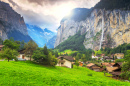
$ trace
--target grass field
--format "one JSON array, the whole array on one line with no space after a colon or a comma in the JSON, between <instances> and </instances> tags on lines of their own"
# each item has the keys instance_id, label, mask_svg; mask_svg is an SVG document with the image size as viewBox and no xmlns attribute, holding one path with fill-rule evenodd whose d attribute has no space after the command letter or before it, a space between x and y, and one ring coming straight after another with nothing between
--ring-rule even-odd
<instances>
[{"instance_id":1,"label":"grass field","mask_svg":"<svg viewBox=\"0 0 130 86\"><path fill-rule=\"evenodd\" d=\"M8 62L4 61L0 61L0 86L46 86L50 85L57 86L130 86L130 83L128 82L124 82L112 79L113 78L105 77L103 73L99 72L95 72L86 68L80 67L77 70L77 67L75 67L72 69L65 68L61 67L47 67L39 65L33 63L28 61L24 62L16 62L12 61Z\"/></svg>"},{"instance_id":2,"label":"grass field","mask_svg":"<svg viewBox=\"0 0 130 86\"><path fill-rule=\"evenodd\" d=\"M59 55L62 54L66 54L67 53L69 55L78 51L73 51L70 49L66 50L63 50L65 51L58 53Z\"/></svg>"}]
</instances>

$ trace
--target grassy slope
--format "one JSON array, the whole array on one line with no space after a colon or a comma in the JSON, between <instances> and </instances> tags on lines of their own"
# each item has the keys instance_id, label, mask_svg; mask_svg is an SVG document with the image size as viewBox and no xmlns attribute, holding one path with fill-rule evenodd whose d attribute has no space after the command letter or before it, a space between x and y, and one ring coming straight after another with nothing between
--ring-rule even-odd
<instances>
[{"instance_id":1,"label":"grassy slope","mask_svg":"<svg viewBox=\"0 0 130 86\"><path fill-rule=\"evenodd\" d=\"M70 37L66 40L58 45L55 49L59 49L59 52L69 49L71 49L73 51L85 51L86 50L83 44L85 37L86 33L82 35L80 33L80 31L78 32L73 36Z\"/></svg>"},{"instance_id":2,"label":"grassy slope","mask_svg":"<svg viewBox=\"0 0 130 86\"><path fill-rule=\"evenodd\" d=\"M95 52L95 56L99 54L102 54L102 51L100 50L96 51L93 52Z\"/></svg>"},{"instance_id":3,"label":"grassy slope","mask_svg":"<svg viewBox=\"0 0 130 86\"><path fill-rule=\"evenodd\" d=\"M59 55L62 54L66 54L66 52L69 56L71 53L74 53L78 51L73 51L70 49L67 50L63 50L65 51L58 53Z\"/></svg>"},{"instance_id":4,"label":"grassy slope","mask_svg":"<svg viewBox=\"0 0 130 86\"><path fill-rule=\"evenodd\" d=\"M115 80L114 79L103 76L103 73L97 72L92 71L86 68L79 67L77 70L77 68L71 69L60 67L52 68L54 67L46 67L39 65L34 64L29 62L11 62L1 61L0 64L0 86L16 86L20 85L21 86L44 86L48 85L65 86L69 85L74 86L93 86L125 86L129 86L130 84L130 83L126 82L123 82ZM93 76L88 76L89 73L93 74Z\"/></svg>"}]
</instances>

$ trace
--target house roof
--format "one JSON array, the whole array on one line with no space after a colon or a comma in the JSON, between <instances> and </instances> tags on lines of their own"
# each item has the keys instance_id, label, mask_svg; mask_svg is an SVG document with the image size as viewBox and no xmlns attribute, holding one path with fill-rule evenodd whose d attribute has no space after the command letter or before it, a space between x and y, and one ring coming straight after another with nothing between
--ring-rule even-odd
<instances>
[{"instance_id":1,"label":"house roof","mask_svg":"<svg viewBox=\"0 0 130 86\"><path fill-rule=\"evenodd\" d=\"M62 57L67 60L72 61L74 60L72 56L59 56L58 59L60 59Z\"/></svg>"},{"instance_id":2,"label":"house roof","mask_svg":"<svg viewBox=\"0 0 130 86\"><path fill-rule=\"evenodd\" d=\"M117 64L121 66L122 64L122 62L118 62L113 65L114 66L118 65Z\"/></svg>"},{"instance_id":3,"label":"house roof","mask_svg":"<svg viewBox=\"0 0 130 86\"><path fill-rule=\"evenodd\" d=\"M109 67L114 65L116 63L100 63L104 66L108 66Z\"/></svg>"},{"instance_id":4,"label":"house roof","mask_svg":"<svg viewBox=\"0 0 130 86\"><path fill-rule=\"evenodd\" d=\"M107 56L104 56L103 59L113 59Z\"/></svg>"},{"instance_id":5,"label":"house roof","mask_svg":"<svg viewBox=\"0 0 130 86\"><path fill-rule=\"evenodd\" d=\"M0 49L1 48L5 45L0 45Z\"/></svg>"},{"instance_id":6,"label":"house roof","mask_svg":"<svg viewBox=\"0 0 130 86\"><path fill-rule=\"evenodd\" d=\"M24 54L24 50L26 49L24 49L17 51L21 54Z\"/></svg>"},{"instance_id":7,"label":"house roof","mask_svg":"<svg viewBox=\"0 0 130 86\"><path fill-rule=\"evenodd\" d=\"M90 67L96 64L90 63L86 66L89 67Z\"/></svg>"},{"instance_id":8,"label":"house roof","mask_svg":"<svg viewBox=\"0 0 130 86\"><path fill-rule=\"evenodd\" d=\"M94 69L99 69L101 67L96 66L98 67L91 67Z\"/></svg>"},{"instance_id":9,"label":"house roof","mask_svg":"<svg viewBox=\"0 0 130 86\"><path fill-rule=\"evenodd\" d=\"M108 72L112 72L117 69L119 68L117 67L106 67L106 68Z\"/></svg>"},{"instance_id":10,"label":"house roof","mask_svg":"<svg viewBox=\"0 0 130 86\"><path fill-rule=\"evenodd\" d=\"M105 66L109 64L110 63L100 63L104 66L105 64Z\"/></svg>"},{"instance_id":11,"label":"house roof","mask_svg":"<svg viewBox=\"0 0 130 86\"><path fill-rule=\"evenodd\" d=\"M117 65L118 63L121 67L122 63L123 62L118 62Z\"/></svg>"},{"instance_id":12,"label":"house roof","mask_svg":"<svg viewBox=\"0 0 130 86\"><path fill-rule=\"evenodd\" d=\"M116 63L109 63L113 65Z\"/></svg>"},{"instance_id":13,"label":"house roof","mask_svg":"<svg viewBox=\"0 0 130 86\"><path fill-rule=\"evenodd\" d=\"M0 51L4 46L5 45L0 45Z\"/></svg>"},{"instance_id":14,"label":"house roof","mask_svg":"<svg viewBox=\"0 0 130 86\"><path fill-rule=\"evenodd\" d=\"M122 73L120 72L112 72L112 75L120 75Z\"/></svg>"}]
</instances>

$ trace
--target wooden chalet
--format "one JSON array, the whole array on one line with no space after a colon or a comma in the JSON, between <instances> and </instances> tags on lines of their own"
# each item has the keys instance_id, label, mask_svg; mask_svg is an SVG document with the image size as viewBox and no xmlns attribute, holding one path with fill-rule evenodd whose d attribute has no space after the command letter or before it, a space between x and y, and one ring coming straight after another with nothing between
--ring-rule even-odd
<instances>
[{"instance_id":1,"label":"wooden chalet","mask_svg":"<svg viewBox=\"0 0 130 86\"><path fill-rule=\"evenodd\" d=\"M121 68L119 68L115 70L112 72L112 77L117 79L122 78L120 76L121 72Z\"/></svg>"},{"instance_id":2,"label":"wooden chalet","mask_svg":"<svg viewBox=\"0 0 130 86\"><path fill-rule=\"evenodd\" d=\"M115 63L113 66L113 67L117 67L117 69L113 70L112 75L114 76L112 77L117 79L122 78L120 76L121 72L122 62L117 62L119 63Z\"/></svg>"},{"instance_id":3,"label":"wooden chalet","mask_svg":"<svg viewBox=\"0 0 130 86\"><path fill-rule=\"evenodd\" d=\"M104 70L102 67L97 64L95 64L91 63L87 65L88 68L97 72L100 72Z\"/></svg>"},{"instance_id":4,"label":"wooden chalet","mask_svg":"<svg viewBox=\"0 0 130 86\"><path fill-rule=\"evenodd\" d=\"M72 56L59 56L57 59L59 60L57 64L57 66L65 67L69 68L73 68L73 62L74 60Z\"/></svg>"},{"instance_id":5,"label":"wooden chalet","mask_svg":"<svg viewBox=\"0 0 130 86\"><path fill-rule=\"evenodd\" d=\"M117 57L117 59L123 59L124 57L124 53L118 53L114 54L114 57Z\"/></svg>"},{"instance_id":6,"label":"wooden chalet","mask_svg":"<svg viewBox=\"0 0 130 86\"><path fill-rule=\"evenodd\" d=\"M105 55L106 54L101 54L101 57L104 57Z\"/></svg>"},{"instance_id":7,"label":"wooden chalet","mask_svg":"<svg viewBox=\"0 0 130 86\"><path fill-rule=\"evenodd\" d=\"M89 68L94 65L96 64L90 63L88 65L87 63L87 68Z\"/></svg>"},{"instance_id":8,"label":"wooden chalet","mask_svg":"<svg viewBox=\"0 0 130 86\"><path fill-rule=\"evenodd\" d=\"M119 68L117 67L106 67L106 72L111 73L115 70Z\"/></svg>"},{"instance_id":9,"label":"wooden chalet","mask_svg":"<svg viewBox=\"0 0 130 86\"><path fill-rule=\"evenodd\" d=\"M83 66L83 62L79 61L79 66Z\"/></svg>"},{"instance_id":10,"label":"wooden chalet","mask_svg":"<svg viewBox=\"0 0 130 86\"><path fill-rule=\"evenodd\" d=\"M19 56L16 58L20 59L19 58L27 60L30 60L30 57L29 59L26 55L25 57L24 50L25 49L17 51L19 52ZM33 60L33 59L32 58L32 60Z\"/></svg>"},{"instance_id":11,"label":"wooden chalet","mask_svg":"<svg viewBox=\"0 0 130 86\"><path fill-rule=\"evenodd\" d=\"M122 62L118 62L114 64L113 67L116 67L121 68L122 64Z\"/></svg>"},{"instance_id":12,"label":"wooden chalet","mask_svg":"<svg viewBox=\"0 0 130 86\"><path fill-rule=\"evenodd\" d=\"M104 55L103 60L113 60L113 58L106 56L105 57Z\"/></svg>"},{"instance_id":13,"label":"wooden chalet","mask_svg":"<svg viewBox=\"0 0 130 86\"><path fill-rule=\"evenodd\" d=\"M114 65L116 63L109 63L105 62L100 64L103 66L110 67Z\"/></svg>"}]
</instances>

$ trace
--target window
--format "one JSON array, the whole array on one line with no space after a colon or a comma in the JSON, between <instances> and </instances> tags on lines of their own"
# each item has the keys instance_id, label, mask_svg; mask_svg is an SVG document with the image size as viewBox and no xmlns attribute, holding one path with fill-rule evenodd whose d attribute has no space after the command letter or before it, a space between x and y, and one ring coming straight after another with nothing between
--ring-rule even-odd
<instances>
[{"instance_id":1,"label":"window","mask_svg":"<svg viewBox=\"0 0 130 86\"><path fill-rule=\"evenodd\" d=\"M63 60L63 57L61 57L61 60Z\"/></svg>"}]
</instances>

